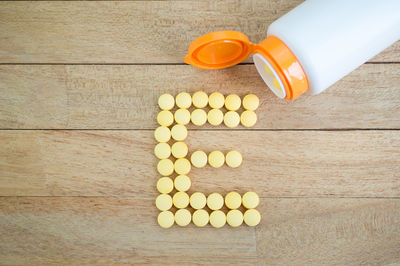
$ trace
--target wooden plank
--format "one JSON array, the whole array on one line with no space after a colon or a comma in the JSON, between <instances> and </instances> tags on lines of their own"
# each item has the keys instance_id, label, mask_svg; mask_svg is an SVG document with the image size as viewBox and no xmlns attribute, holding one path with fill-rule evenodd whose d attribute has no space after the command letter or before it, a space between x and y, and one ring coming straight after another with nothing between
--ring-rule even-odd
<instances>
[{"instance_id":1,"label":"wooden plank","mask_svg":"<svg viewBox=\"0 0 400 266\"><path fill-rule=\"evenodd\" d=\"M214 71L199 70L188 66L94 66L34 66L28 65L20 66L2 65L0 69L0 128L49 129L152 129L157 126L155 118L158 112L157 99L164 92L176 94L182 91L193 92L202 89L208 92L219 91L225 94L236 93L242 96L248 93L256 93L260 98L262 103L257 112L259 116L255 129L295 129L354 128L400 128L400 64L368 65L363 66L318 96L303 96L293 102L281 100L271 93L252 65L243 65L224 70Z\"/></svg>"},{"instance_id":2,"label":"wooden plank","mask_svg":"<svg viewBox=\"0 0 400 266\"><path fill-rule=\"evenodd\" d=\"M275 265L279 264L302 265L351 265L370 264L383 265L400 263L400 226L400 199L262 199L259 209L263 217L261 224L256 229L243 226L235 229L227 227L216 229L210 227L196 228L191 224L186 228L173 227L167 230L159 228L156 222L157 212L151 200L126 198L102 197L97 198L67 197L7 197L0 199L0 231L2 238L0 245L0 259L5 265L72 264L152 264L191 265L195 264L210 265L255 265L257 256L259 265ZM255 232L257 239L257 246L255 242Z\"/></svg>"},{"instance_id":3,"label":"wooden plank","mask_svg":"<svg viewBox=\"0 0 400 266\"><path fill-rule=\"evenodd\" d=\"M189 193L196 191L226 193L233 190L243 193L254 189L260 196L269 197L400 197L400 131L271 131L190 131L187 141L190 152L200 149L205 151L220 150L226 152L232 149L238 150L243 154L244 160L240 168L234 169L224 166L217 169L207 166L201 169L192 169L189 175L194 183ZM48 131L0 131L0 196L127 196L154 199L157 194L155 187L159 175L156 171L157 160L153 154L155 142L152 131L67 131L52 130Z\"/></svg>"},{"instance_id":4,"label":"wooden plank","mask_svg":"<svg viewBox=\"0 0 400 266\"><path fill-rule=\"evenodd\" d=\"M262 224L256 229L257 237L257 250L260 257L259 265L400 265L400 199L263 199L260 212L264 215Z\"/></svg>"},{"instance_id":5,"label":"wooden plank","mask_svg":"<svg viewBox=\"0 0 400 266\"><path fill-rule=\"evenodd\" d=\"M183 59L189 45L194 39L206 33L221 30L236 30L244 33L249 36L250 40L257 43L265 38L268 26L275 20L302 2L301 0L239 1L221 1L210 0L206 1L162 1L92 2L88 1L76 2L43 1L35 2L0 2L0 63L160 63L183 63ZM400 62L400 43L398 42L370 61L377 62Z\"/></svg>"},{"instance_id":6,"label":"wooden plank","mask_svg":"<svg viewBox=\"0 0 400 266\"><path fill-rule=\"evenodd\" d=\"M0 198L0 231L2 238L0 242L0 260L3 265L34 265L53 264L72 265L95 264L100 265L123 264L182 265L205 264L224 265L236 263L243 265L254 265L257 259L254 228L244 227L233 229L226 227L219 230L210 227L202 228L197 228L192 225L185 228L174 227L170 229L163 229L156 224L158 212L152 200L125 198L83 198L79 197L71 198L50 197L46 198Z\"/></svg>"}]
</instances>

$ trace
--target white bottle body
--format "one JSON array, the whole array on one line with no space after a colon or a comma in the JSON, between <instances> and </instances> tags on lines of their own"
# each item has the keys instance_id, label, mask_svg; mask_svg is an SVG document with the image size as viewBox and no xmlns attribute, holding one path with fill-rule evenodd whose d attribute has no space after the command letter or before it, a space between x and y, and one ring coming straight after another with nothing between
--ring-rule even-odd
<instances>
[{"instance_id":1,"label":"white bottle body","mask_svg":"<svg viewBox=\"0 0 400 266\"><path fill-rule=\"evenodd\" d=\"M271 24L268 30L267 36L274 35L286 44L296 57L302 66L309 82L309 93L318 94L392 44L400 39L400 0L307 0Z\"/></svg>"}]
</instances>

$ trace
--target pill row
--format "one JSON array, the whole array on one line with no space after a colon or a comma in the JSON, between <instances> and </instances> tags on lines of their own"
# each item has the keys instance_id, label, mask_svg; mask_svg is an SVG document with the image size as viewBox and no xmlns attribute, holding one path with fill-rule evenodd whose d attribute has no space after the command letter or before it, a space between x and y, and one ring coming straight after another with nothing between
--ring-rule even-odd
<instances>
[{"instance_id":1,"label":"pill row","mask_svg":"<svg viewBox=\"0 0 400 266\"><path fill-rule=\"evenodd\" d=\"M206 197L203 193L199 192L194 192L190 197L186 192L180 191L175 193L172 198L169 194L160 194L156 199L156 206L160 211L164 211L168 210L173 206L180 209L185 208L190 205L194 209L202 209L206 206L212 210L218 210L222 208L225 202L225 206L230 209L238 209L242 205L248 209L252 209L257 207L259 203L259 199L258 195L254 192L247 192L241 197L240 193L234 192L229 192L224 198L221 194L217 193L213 193Z\"/></svg>"},{"instance_id":2,"label":"pill row","mask_svg":"<svg viewBox=\"0 0 400 266\"><path fill-rule=\"evenodd\" d=\"M173 124L174 120L178 125L187 125L191 121L194 125L199 126L203 126L208 120L208 123L214 126L218 126L223 122L227 127L232 128L237 127L240 123L246 127L250 127L254 126L257 121L257 116L255 112L250 110L246 110L239 115L236 111L229 111L224 114L220 109L210 109L207 114L206 111L202 109L194 109L191 114L187 109L177 109L173 115L171 111L165 110L160 111L157 116L157 120L160 125L167 127Z\"/></svg>"},{"instance_id":3,"label":"pill row","mask_svg":"<svg viewBox=\"0 0 400 266\"><path fill-rule=\"evenodd\" d=\"M191 154L190 159L192 165L198 168L204 167L208 162L212 167L217 168L221 167L225 162L230 167L235 168L240 166L242 162L242 155L237 151L230 151L225 155L220 151L214 151L210 152L208 156L204 151L198 150ZM154 151L156 157L162 160L167 159L172 155L177 159L181 159L185 157L188 153L188 149L187 145L183 142L176 142L171 146L167 143L159 143L155 146ZM161 164L160 167L167 167L171 166L172 161L170 162L158 162Z\"/></svg>"},{"instance_id":4,"label":"pill row","mask_svg":"<svg viewBox=\"0 0 400 266\"><path fill-rule=\"evenodd\" d=\"M174 214L170 211L162 211L158 216L158 222L161 227L166 228L170 228L175 223L180 226L185 226L189 225L192 220L197 227L203 227L210 223L213 227L217 228L221 228L227 223L232 227L236 227L240 226L244 222L249 226L254 226L258 225L261 219L261 215L257 210L253 209L249 209L244 212L244 215L239 209L231 210L225 215L224 211L218 210L213 210L210 215L206 210L202 209L196 210L192 215L190 211L186 209L179 209Z\"/></svg>"},{"instance_id":5,"label":"pill row","mask_svg":"<svg viewBox=\"0 0 400 266\"><path fill-rule=\"evenodd\" d=\"M170 110L174 108L175 104L182 109L189 109L192 105L197 108L203 108L208 105L214 109L221 109L224 105L226 109L230 111L235 111L239 109L242 105L242 101L240 97L235 94L231 94L225 97L224 95L218 92L211 93L209 96L204 91L197 91L192 96L186 92L182 92L177 95L175 99L171 94L163 94L159 97L158 102L159 107L163 110ZM243 99L243 106L245 110L253 111L257 109L259 105L259 100L257 96L253 94L247 94Z\"/></svg>"}]
</instances>

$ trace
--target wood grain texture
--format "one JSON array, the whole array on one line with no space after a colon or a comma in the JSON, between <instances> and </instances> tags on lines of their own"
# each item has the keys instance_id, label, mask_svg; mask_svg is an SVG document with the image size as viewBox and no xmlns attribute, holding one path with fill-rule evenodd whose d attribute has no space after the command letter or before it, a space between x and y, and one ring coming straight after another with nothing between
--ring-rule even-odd
<instances>
[{"instance_id":1,"label":"wood grain texture","mask_svg":"<svg viewBox=\"0 0 400 266\"><path fill-rule=\"evenodd\" d=\"M260 1L255 0L243 1L239 0L231 1L168 1L92 2L88 1L78 2L41 1L37 2L0 2L0 41L0 63L183 63L183 59L189 45L194 39L206 33L221 30L235 30L245 33L254 42L259 42L265 38L268 26L275 20L303 1L299 0L290 1L286 0ZM395 62L400 62L400 44L398 42L370 61L380 62L384 61Z\"/></svg>"},{"instance_id":2,"label":"wood grain texture","mask_svg":"<svg viewBox=\"0 0 400 266\"><path fill-rule=\"evenodd\" d=\"M159 110L157 104L158 96L165 92L176 94L182 91L194 92L201 89L208 92L219 91L225 94L236 93L243 96L248 93L255 93L261 98L261 106L257 111L259 119L254 129L315 129L338 128L400 128L400 64L369 64L363 66L318 96L303 96L293 102L278 100L266 86L252 65L243 65L224 70L214 71L199 70L188 66L105 66L33 66L29 65L19 66L0 66L0 128L45 129L153 129L157 126L155 118Z\"/></svg>"},{"instance_id":3,"label":"wood grain texture","mask_svg":"<svg viewBox=\"0 0 400 266\"><path fill-rule=\"evenodd\" d=\"M260 264L267 265L400 265L400 199L264 199L260 211L263 215L263 222L256 228L257 238L257 250L260 257Z\"/></svg>"},{"instance_id":4,"label":"wood grain texture","mask_svg":"<svg viewBox=\"0 0 400 266\"><path fill-rule=\"evenodd\" d=\"M240 168L234 169L224 166L218 169L207 166L201 169L192 169L190 176L193 182L190 192L199 191L207 193L215 192L226 193L233 190L243 193L254 189L260 196L277 197L400 197L400 131L294 131L290 132L242 131L190 131L187 143L191 152L200 149L209 152L215 150L228 151L235 148L243 154L244 160ZM152 131L0 131L0 196L126 196L153 199L158 195L155 186L160 174L156 172L157 160L153 154L155 142Z\"/></svg>"},{"instance_id":5,"label":"wood grain texture","mask_svg":"<svg viewBox=\"0 0 400 266\"><path fill-rule=\"evenodd\" d=\"M244 226L235 229L227 227L218 230L210 227L196 228L191 224L186 228L161 229L156 223L156 211L151 200L126 198L38 197L0 198L0 261L5 265L72 264L114 264L223 265L275 265L279 264L292 265L349 265L372 264L382 265L400 263L400 219L400 200L390 199L262 199L260 209L264 219L258 228L251 228Z\"/></svg>"}]
</instances>

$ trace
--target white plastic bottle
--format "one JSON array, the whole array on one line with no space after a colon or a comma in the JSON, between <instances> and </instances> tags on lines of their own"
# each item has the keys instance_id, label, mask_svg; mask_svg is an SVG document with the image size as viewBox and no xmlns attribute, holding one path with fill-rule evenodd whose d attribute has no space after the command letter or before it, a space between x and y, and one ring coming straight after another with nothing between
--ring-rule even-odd
<instances>
[{"instance_id":1,"label":"white plastic bottle","mask_svg":"<svg viewBox=\"0 0 400 266\"><path fill-rule=\"evenodd\" d=\"M258 71L271 90L279 97L293 100L305 92L312 94L318 94L392 44L400 39L400 0L307 0L271 24L267 33L267 38L258 44L253 44L245 37L236 32L217 32L202 36L189 47L189 54L184 61L198 67L210 69L227 67L238 63L252 53L254 62Z\"/></svg>"}]
</instances>

